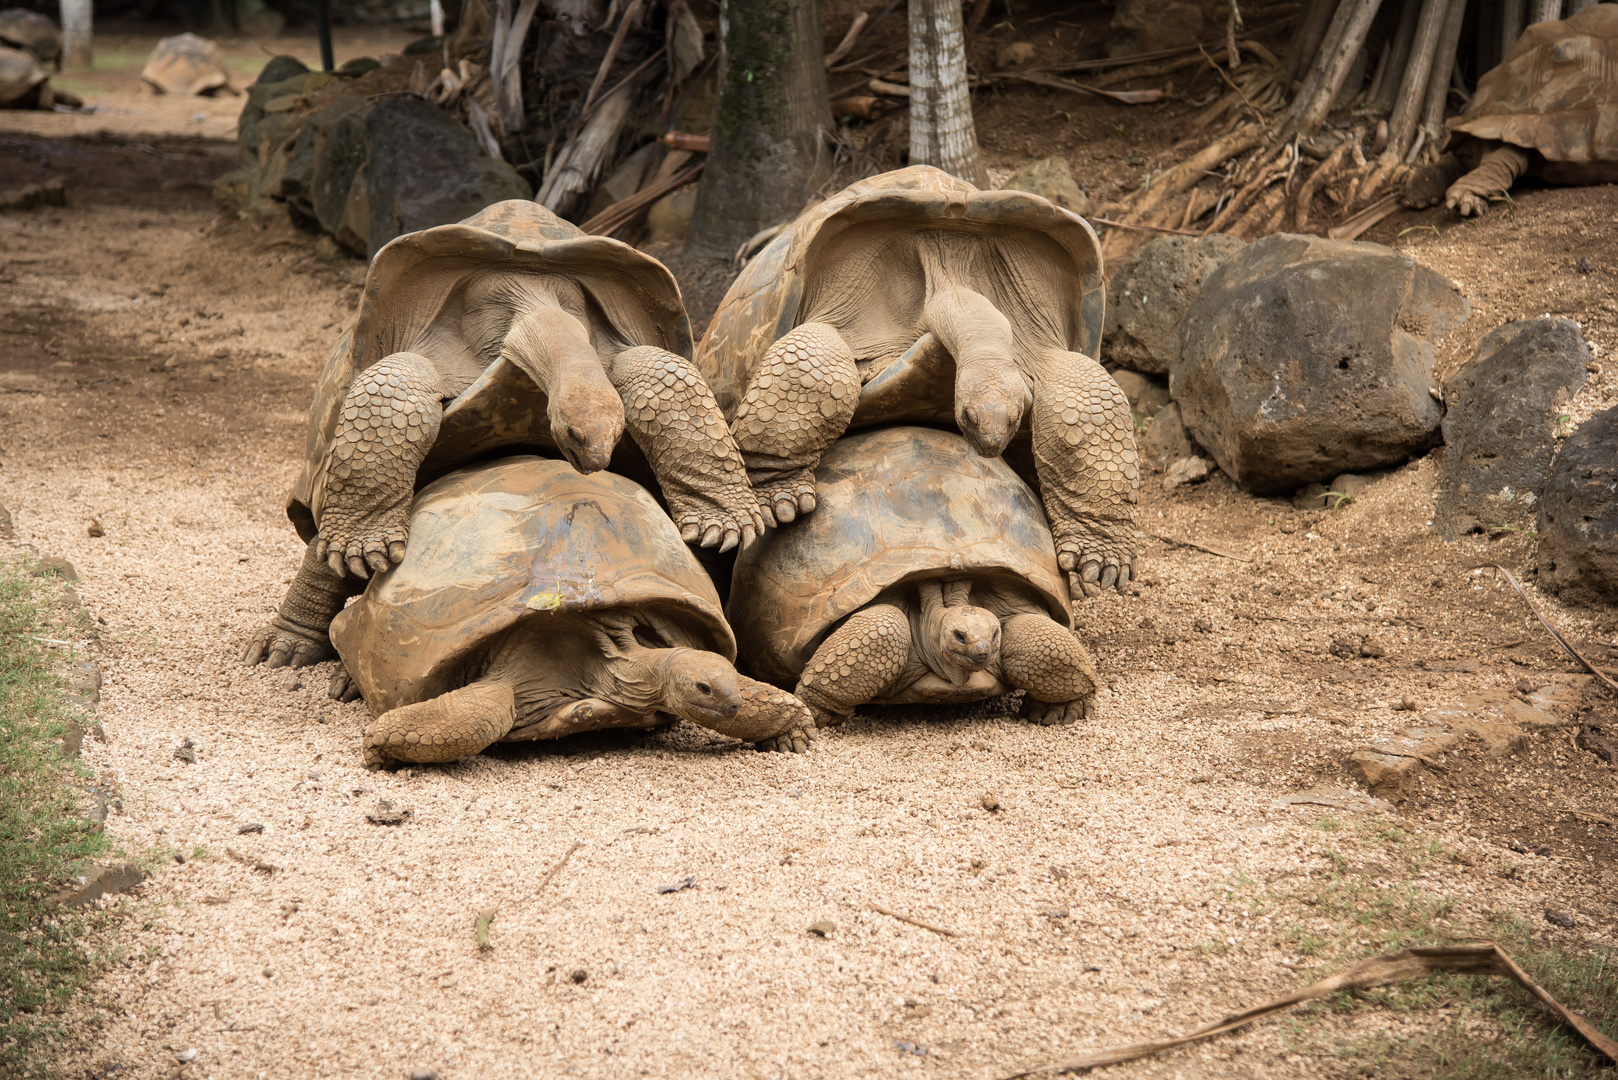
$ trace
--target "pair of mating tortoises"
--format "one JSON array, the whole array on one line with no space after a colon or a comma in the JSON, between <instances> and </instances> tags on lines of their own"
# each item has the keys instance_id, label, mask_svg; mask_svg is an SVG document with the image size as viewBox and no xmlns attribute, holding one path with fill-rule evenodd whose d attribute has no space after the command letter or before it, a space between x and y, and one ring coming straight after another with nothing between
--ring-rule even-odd
<instances>
[{"instance_id":1,"label":"pair of mating tortoises","mask_svg":"<svg viewBox=\"0 0 1618 1080\"><path fill-rule=\"evenodd\" d=\"M362 692L378 717L365 738L370 759L450 760L502 738L542 738L600 726L649 726L664 711L761 744L801 749L813 724L799 699L735 674L736 644L714 588L682 542L725 551L740 545L729 612L755 671L793 686L820 723L838 722L865 700L952 701L1028 689L1036 720L1076 720L1096 688L1093 667L1072 633L1068 594L1128 586L1134 553L1135 452L1127 400L1096 361L1103 299L1097 241L1082 220L1024 192L981 192L932 168L916 167L858 183L804 215L752 261L726 297L695 359L677 285L661 263L613 240L587 236L530 202L500 203L463 222L398 238L374 258L356 326L336 345L317 386L305 463L288 510L309 548L279 613L248 645L247 663L308 665L337 649L346 667L333 690ZM558 451L569 465L530 456L480 465L499 454ZM360 602L343 609L371 573L378 575ZM645 478L660 503L625 476ZM839 441L847 429L883 429Z\"/></svg>"}]
</instances>

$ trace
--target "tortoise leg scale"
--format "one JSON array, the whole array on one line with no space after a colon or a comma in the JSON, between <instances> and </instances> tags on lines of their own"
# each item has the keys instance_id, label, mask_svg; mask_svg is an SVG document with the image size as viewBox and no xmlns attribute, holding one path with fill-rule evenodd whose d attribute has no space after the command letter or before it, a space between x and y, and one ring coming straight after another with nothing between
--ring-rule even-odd
<instances>
[{"instance_id":1,"label":"tortoise leg scale","mask_svg":"<svg viewBox=\"0 0 1618 1080\"><path fill-rule=\"evenodd\" d=\"M1003 620L1000 660L1004 682L1028 692L1023 713L1036 723L1071 723L1086 716L1099 682L1092 660L1083 646L1071 632L1044 614L1024 613Z\"/></svg>"}]
</instances>

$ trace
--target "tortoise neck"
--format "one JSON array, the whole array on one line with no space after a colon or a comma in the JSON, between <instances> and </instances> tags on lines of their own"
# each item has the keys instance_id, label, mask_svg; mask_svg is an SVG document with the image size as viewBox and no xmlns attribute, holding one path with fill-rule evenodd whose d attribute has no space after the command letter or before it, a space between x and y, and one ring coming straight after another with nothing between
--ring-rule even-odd
<instances>
[{"instance_id":1,"label":"tortoise neck","mask_svg":"<svg viewBox=\"0 0 1618 1080\"><path fill-rule=\"evenodd\" d=\"M537 290L524 292L514 304L516 310L502 347L502 356L523 370L546 396L552 437L563 454L580 472L589 473L605 468L626 423L621 399L611 383L592 344L585 320L564 309L555 299Z\"/></svg>"},{"instance_id":2,"label":"tortoise neck","mask_svg":"<svg viewBox=\"0 0 1618 1080\"><path fill-rule=\"evenodd\" d=\"M1021 426L1028 389L1014 359L1014 340L1010 321L985 296L961 285L947 285L931 294L924 305L921 330L931 332L956 361L955 416L963 435L983 456L998 456Z\"/></svg>"},{"instance_id":3,"label":"tortoise neck","mask_svg":"<svg viewBox=\"0 0 1618 1080\"><path fill-rule=\"evenodd\" d=\"M962 685L976 672L987 668L997 655L998 620L990 613L968 603L971 582L967 580L942 583L935 579L918 582L918 621L913 639L928 669L958 686Z\"/></svg>"}]
</instances>

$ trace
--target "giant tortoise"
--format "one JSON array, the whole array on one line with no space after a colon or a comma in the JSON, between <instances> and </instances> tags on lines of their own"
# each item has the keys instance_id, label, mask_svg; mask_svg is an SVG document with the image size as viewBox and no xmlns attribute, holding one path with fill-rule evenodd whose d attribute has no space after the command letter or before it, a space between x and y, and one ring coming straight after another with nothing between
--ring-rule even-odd
<instances>
[{"instance_id":1,"label":"giant tortoise","mask_svg":"<svg viewBox=\"0 0 1618 1080\"><path fill-rule=\"evenodd\" d=\"M1077 595L1128 584L1136 551L1137 460L1129 402L1098 361L1104 301L1100 248L1087 222L1037 196L1017 191L982 191L931 166L914 166L858 182L801 215L750 262L722 300L696 359L729 420L761 502L778 523L788 523L817 505L813 474L822 452L846 430L903 422L955 426L981 455L1000 455L1023 430L1031 437L1032 468L1055 534L1058 557Z\"/></svg>"},{"instance_id":2,"label":"giant tortoise","mask_svg":"<svg viewBox=\"0 0 1618 1080\"><path fill-rule=\"evenodd\" d=\"M1087 715L1098 681L1090 656L1071 631L1070 594L1038 496L1002 459L982 457L959 433L904 425L846 436L823 453L816 471L817 510L790 528L773 530L740 550L727 611L751 671L782 686L793 685L819 726L841 723L862 703L969 702L1025 689L1025 715L1041 723L1071 723Z\"/></svg>"},{"instance_id":3,"label":"giant tortoise","mask_svg":"<svg viewBox=\"0 0 1618 1080\"><path fill-rule=\"evenodd\" d=\"M495 741L554 738L588 729L653 727L664 712L732 737L755 742L812 726L805 707L785 691L737 675L735 642L712 584L670 520L645 489L609 471L585 475L554 459L520 455L451 472L421 490L411 514L412 541L401 564L373 577L365 593L335 618L329 631L351 681L376 716L363 739L366 763L447 761L478 752ZM345 678L338 677L332 692L345 697Z\"/></svg>"},{"instance_id":4,"label":"giant tortoise","mask_svg":"<svg viewBox=\"0 0 1618 1080\"><path fill-rule=\"evenodd\" d=\"M614 239L588 235L531 201L511 200L491 205L465 221L404 235L388 243L372 260L358 318L325 363L310 411L304 468L289 499L288 513L309 548L278 614L248 642L244 662L304 666L329 656L326 626L368 575L405 557L410 500L418 487L463 464L517 448L555 448L582 473L605 468L626 425L638 444L686 541L726 550L765 527L741 457L712 394L689 359L691 337L678 286L662 263Z\"/></svg>"},{"instance_id":5,"label":"giant tortoise","mask_svg":"<svg viewBox=\"0 0 1618 1080\"><path fill-rule=\"evenodd\" d=\"M238 93L231 86L221 50L214 42L193 33L187 32L158 40L141 74L142 81L156 92L177 95L208 95L222 91L229 94Z\"/></svg>"},{"instance_id":6,"label":"giant tortoise","mask_svg":"<svg viewBox=\"0 0 1618 1080\"><path fill-rule=\"evenodd\" d=\"M1618 4L1601 2L1565 19L1530 25L1506 59L1479 79L1474 97L1464 113L1447 121L1454 153L1415 173L1406 191L1406 204L1422 208L1440 201L1467 217L1486 212L1488 201L1502 199L1518 177L1529 172L1552 184L1584 185L1618 182Z\"/></svg>"},{"instance_id":7,"label":"giant tortoise","mask_svg":"<svg viewBox=\"0 0 1618 1080\"><path fill-rule=\"evenodd\" d=\"M56 23L45 14L22 8L0 9L0 43L32 52L42 65L49 65L60 71L62 56L62 34Z\"/></svg>"}]
</instances>

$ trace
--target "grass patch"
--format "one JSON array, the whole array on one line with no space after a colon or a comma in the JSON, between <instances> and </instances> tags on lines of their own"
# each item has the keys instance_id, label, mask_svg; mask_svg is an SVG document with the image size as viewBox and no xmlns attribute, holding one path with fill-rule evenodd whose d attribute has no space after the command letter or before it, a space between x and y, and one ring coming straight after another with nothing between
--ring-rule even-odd
<instances>
[{"instance_id":1,"label":"grass patch","mask_svg":"<svg viewBox=\"0 0 1618 1080\"><path fill-rule=\"evenodd\" d=\"M67 700L59 670L69 651L35 639L70 640L84 631L83 613L71 618L58 603L60 585L53 579L31 578L16 564L0 563L0 1076L47 1076L50 1056L65 1034L61 1020L68 1005L99 967L94 945L100 913L70 914L46 907L44 897L89 857L107 852L112 844L78 815L75 790L89 775L83 767L61 756L57 742L78 712Z\"/></svg>"}]
</instances>

